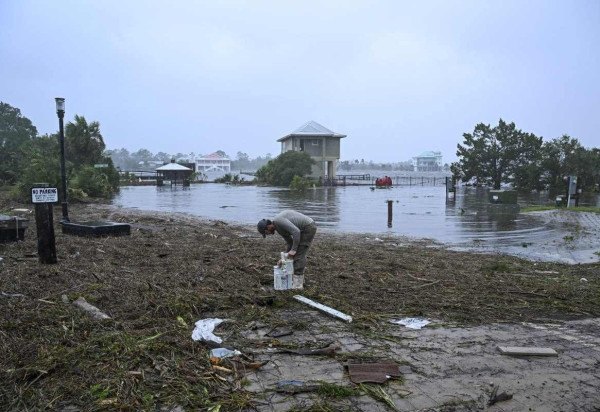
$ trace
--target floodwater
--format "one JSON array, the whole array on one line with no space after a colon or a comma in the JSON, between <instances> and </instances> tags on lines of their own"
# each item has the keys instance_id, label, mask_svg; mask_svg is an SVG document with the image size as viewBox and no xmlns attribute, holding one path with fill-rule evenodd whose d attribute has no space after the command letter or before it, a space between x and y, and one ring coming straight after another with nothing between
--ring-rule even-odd
<instances>
[{"instance_id":1,"label":"floodwater","mask_svg":"<svg viewBox=\"0 0 600 412\"><path fill-rule=\"evenodd\" d=\"M487 200L487 190L483 188L459 187L455 202L446 203L444 186L406 186L373 190L367 186L353 186L310 189L304 193L296 193L280 188L248 186L235 186L208 183L193 185L189 188L142 186L123 187L114 201L115 205L129 208L193 214L204 218L253 225L262 218L271 218L282 209L295 209L313 217L321 229L343 232L371 233L377 235L395 235L430 239L459 246L493 246L497 248L540 244L553 239L561 239L564 235L564 228L550 223L535 214L520 214L517 207L489 204ZM547 194L541 194L536 198L519 198L520 203L547 203ZM388 227L388 200L393 201L393 217L392 226ZM596 195L585 198L585 204L600 204L600 196ZM529 255L535 255L535 251L530 249Z\"/></svg>"}]
</instances>

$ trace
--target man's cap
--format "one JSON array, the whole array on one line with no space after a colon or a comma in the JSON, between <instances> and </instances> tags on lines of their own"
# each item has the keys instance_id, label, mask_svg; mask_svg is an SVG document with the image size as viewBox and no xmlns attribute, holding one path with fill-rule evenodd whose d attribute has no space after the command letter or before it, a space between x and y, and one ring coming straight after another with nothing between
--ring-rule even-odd
<instances>
[{"instance_id":1,"label":"man's cap","mask_svg":"<svg viewBox=\"0 0 600 412\"><path fill-rule=\"evenodd\" d=\"M262 234L263 238L267 237L266 236L267 225L271 224L273 223L269 220L267 219L263 219L259 221L257 225L258 232Z\"/></svg>"}]
</instances>

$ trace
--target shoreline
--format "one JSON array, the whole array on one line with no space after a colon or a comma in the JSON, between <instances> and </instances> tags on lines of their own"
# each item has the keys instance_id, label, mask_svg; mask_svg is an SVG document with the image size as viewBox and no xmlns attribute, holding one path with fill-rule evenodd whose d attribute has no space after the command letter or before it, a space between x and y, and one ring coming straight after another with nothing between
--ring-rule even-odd
<instances>
[{"instance_id":1,"label":"shoreline","mask_svg":"<svg viewBox=\"0 0 600 412\"><path fill-rule=\"evenodd\" d=\"M534 262L540 262L559 263L571 265L600 263L600 214L593 212L557 209L551 210L526 212L528 214L537 216L544 221L544 225L560 227L561 235L549 237L541 242L529 242L525 239L512 245L503 244L499 245L482 243L476 238L469 242L461 241L445 241L431 237L409 236L395 233L383 232L347 231L325 227L320 228L320 233L334 236L377 239L396 239L396 243L410 243L441 248L446 250L480 254L498 254L516 257ZM170 212L145 210L133 207L129 208L108 204L106 206L126 213L151 215L178 216L183 219L196 219L201 222L211 222L220 221L235 226L242 227L250 231L254 230L254 225L232 220L209 219L189 212Z\"/></svg>"}]
</instances>

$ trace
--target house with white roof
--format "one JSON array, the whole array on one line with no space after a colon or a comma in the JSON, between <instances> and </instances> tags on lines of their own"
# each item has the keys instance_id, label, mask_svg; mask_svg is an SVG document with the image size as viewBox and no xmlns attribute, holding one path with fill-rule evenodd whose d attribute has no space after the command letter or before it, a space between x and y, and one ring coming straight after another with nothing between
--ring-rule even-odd
<instances>
[{"instance_id":1,"label":"house with white roof","mask_svg":"<svg viewBox=\"0 0 600 412\"><path fill-rule=\"evenodd\" d=\"M196 171L201 172L211 172L215 171L222 172L231 172L231 160L227 156L223 156L215 152L208 155L198 157L195 159L196 167Z\"/></svg>"},{"instance_id":2,"label":"house with white roof","mask_svg":"<svg viewBox=\"0 0 600 412\"><path fill-rule=\"evenodd\" d=\"M413 157L413 165L414 171L438 171L442 170L442 155L440 151L427 151L422 153L418 156Z\"/></svg>"},{"instance_id":3,"label":"house with white roof","mask_svg":"<svg viewBox=\"0 0 600 412\"><path fill-rule=\"evenodd\" d=\"M172 162L164 165L155 169L158 177L157 182L158 185L161 186L164 179L170 181L171 185L176 185L179 181L184 185L189 185L190 180L191 176L194 171L190 168L174 162Z\"/></svg>"},{"instance_id":4,"label":"house with white roof","mask_svg":"<svg viewBox=\"0 0 600 412\"><path fill-rule=\"evenodd\" d=\"M281 153L289 151L302 151L308 153L311 157L316 162L313 166L312 177L330 178L334 178L336 173L337 167L340 157L340 142L346 135L337 133L330 130L315 121L309 121L292 132L280 138L276 141L281 142Z\"/></svg>"}]
</instances>

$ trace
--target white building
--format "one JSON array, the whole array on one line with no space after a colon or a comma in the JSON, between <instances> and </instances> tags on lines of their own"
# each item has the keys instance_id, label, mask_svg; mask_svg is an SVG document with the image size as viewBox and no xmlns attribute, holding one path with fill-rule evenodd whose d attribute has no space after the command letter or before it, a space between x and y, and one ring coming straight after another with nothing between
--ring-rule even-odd
<instances>
[{"instance_id":1,"label":"white building","mask_svg":"<svg viewBox=\"0 0 600 412\"><path fill-rule=\"evenodd\" d=\"M211 172L215 171L224 172L231 172L231 160L226 156L222 156L215 152L208 155L203 156L195 158L196 168L196 172Z\"/></svg>"},{"instance_id":2,"label":"white building","mask_svg":"<svg viewBox=\"0 0 600 412\"><path fill-rule=\"evenodd\" d=\"M420 154L419 156L413 157L413 165L414 171L438 171L442 170L442 155L440 151L427 151Z\"/></svg>"}]
</instances>

